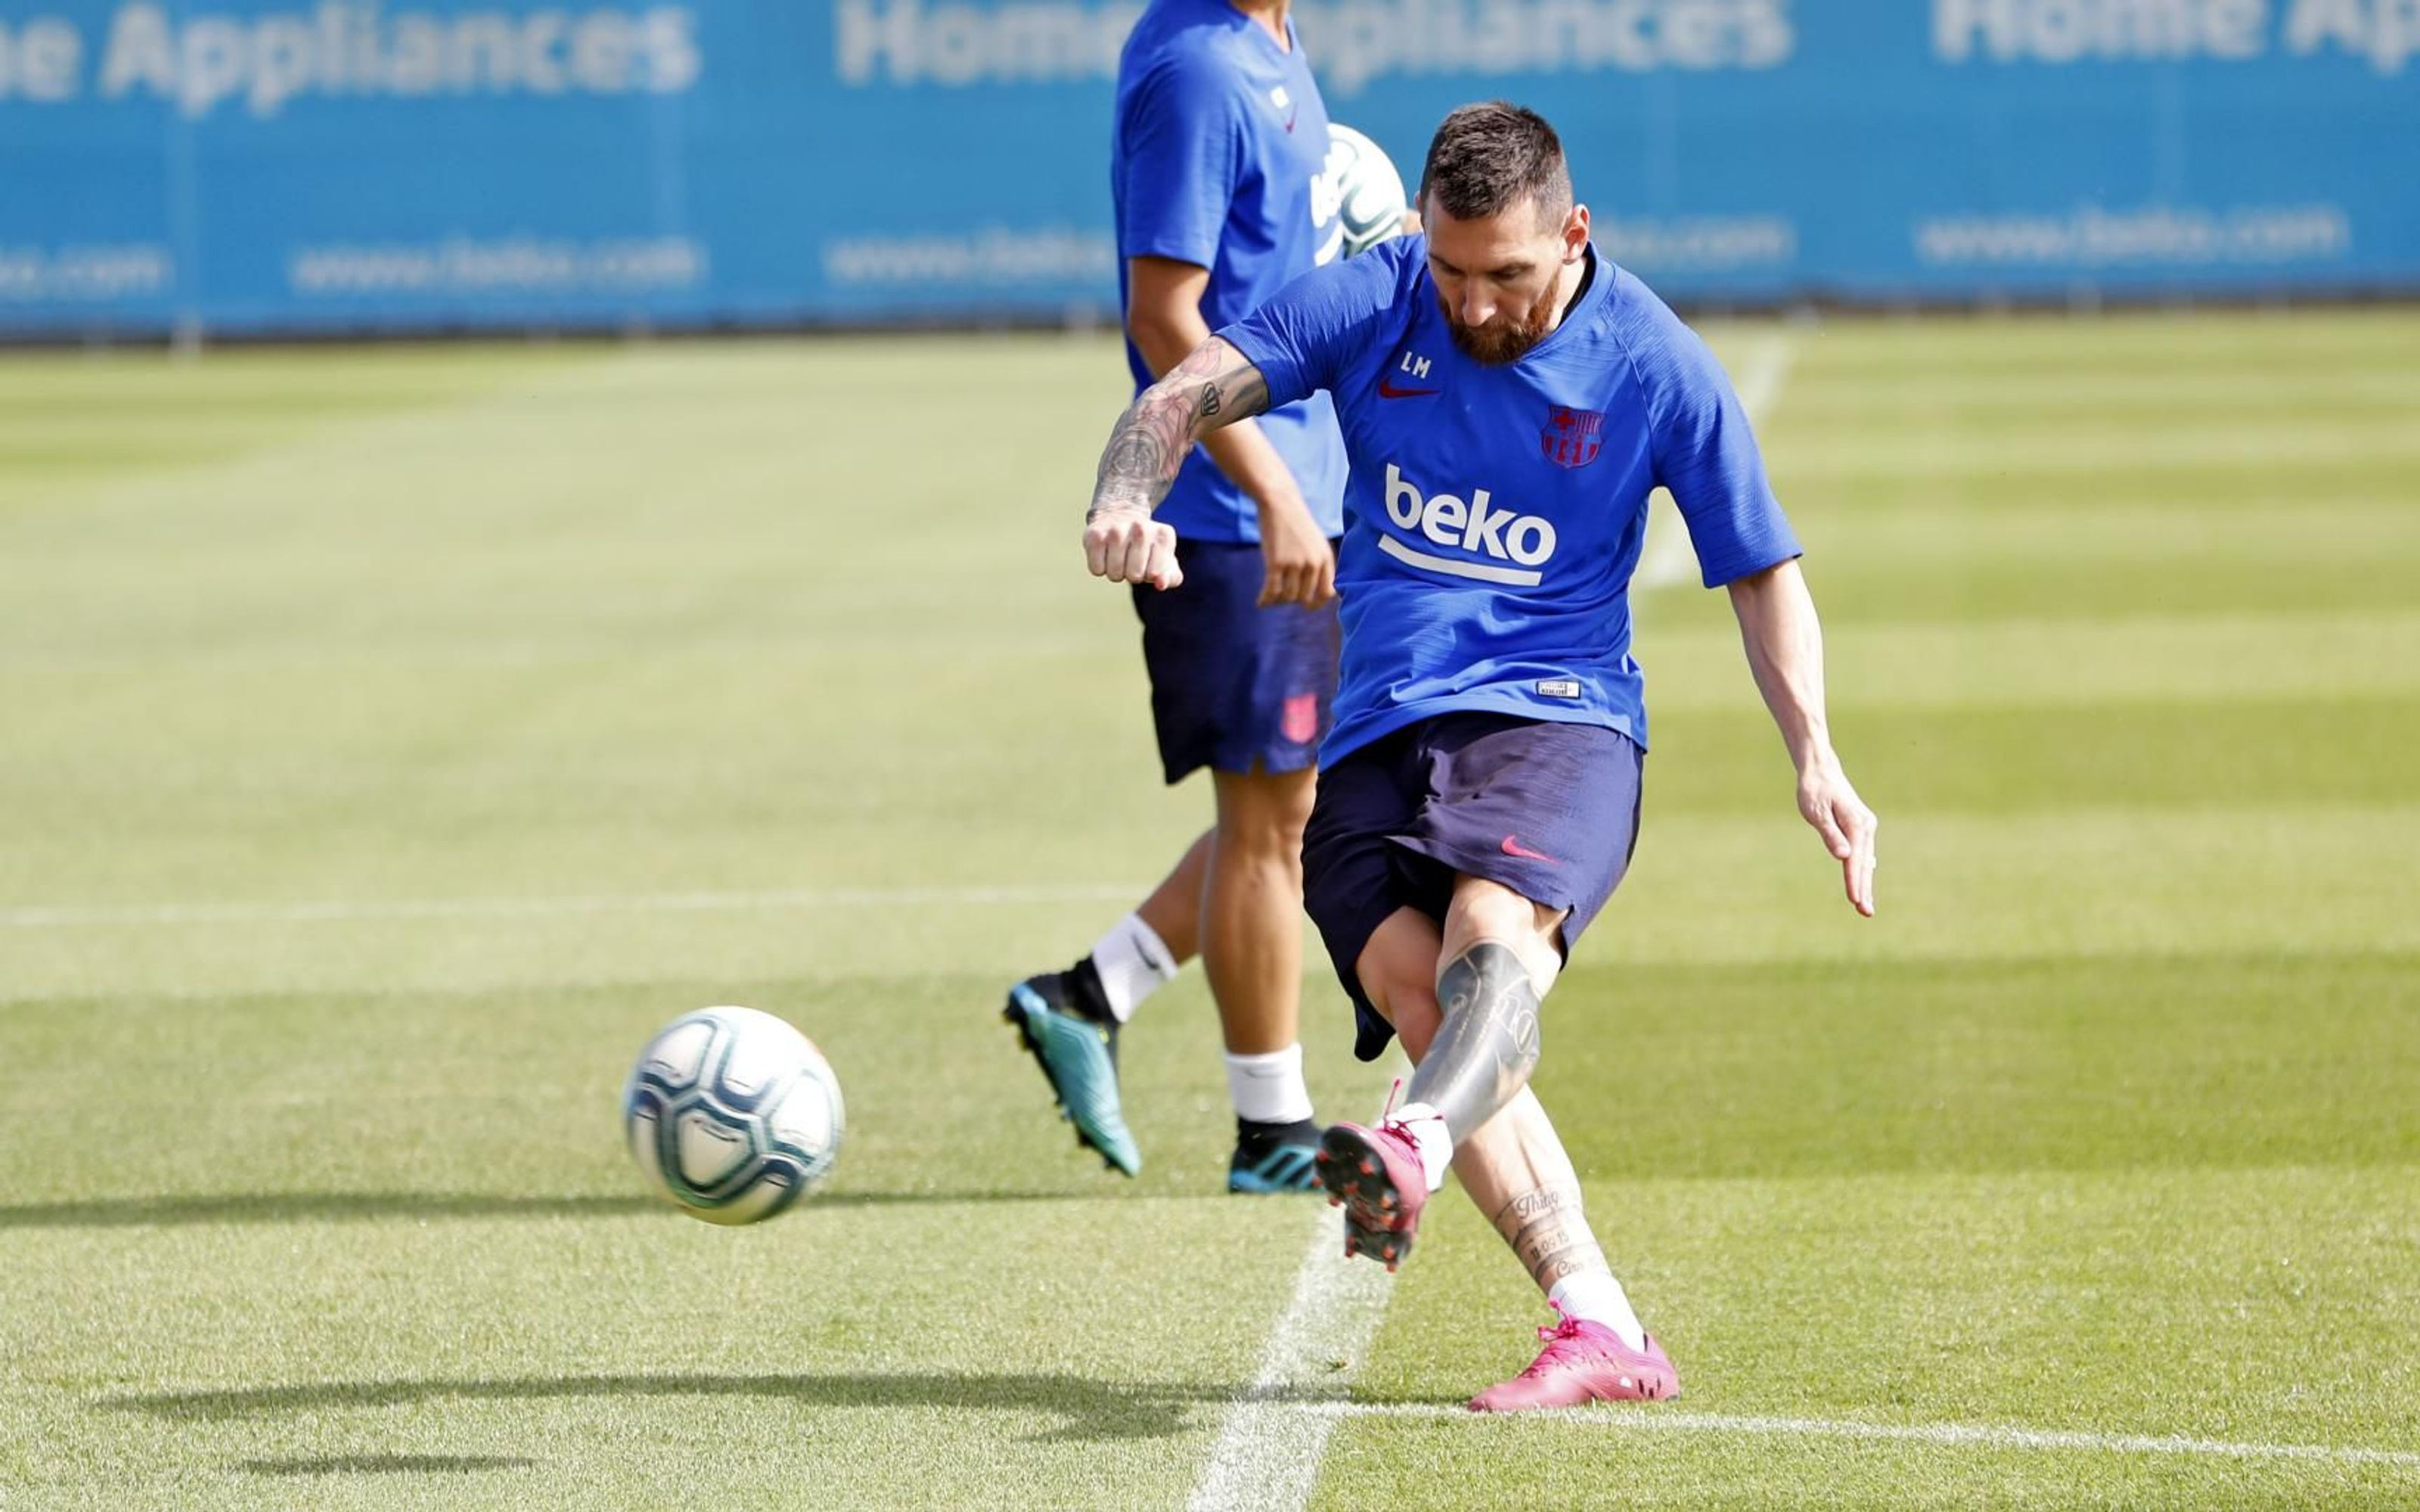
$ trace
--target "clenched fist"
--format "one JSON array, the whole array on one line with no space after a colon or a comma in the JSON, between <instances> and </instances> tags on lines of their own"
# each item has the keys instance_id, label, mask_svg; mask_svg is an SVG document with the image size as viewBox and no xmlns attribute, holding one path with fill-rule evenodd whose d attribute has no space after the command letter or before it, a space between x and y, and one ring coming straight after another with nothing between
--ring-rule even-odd
<instances>
[{"instance_id":1,"label":"clenched fist","mask_svg":"<svg viewBox=\"0 0 2420 1512\"><path fill-rule=\"evenodd\" d=\"M1161 591L1181 585L1183 575L1176 559L1176 535L1172 527L1154 520L1147 511L1138 508L1109 508L1089 517L1083 536L1088 570L1113 582L1146 583Z\"/></svg>"}]
</instances>

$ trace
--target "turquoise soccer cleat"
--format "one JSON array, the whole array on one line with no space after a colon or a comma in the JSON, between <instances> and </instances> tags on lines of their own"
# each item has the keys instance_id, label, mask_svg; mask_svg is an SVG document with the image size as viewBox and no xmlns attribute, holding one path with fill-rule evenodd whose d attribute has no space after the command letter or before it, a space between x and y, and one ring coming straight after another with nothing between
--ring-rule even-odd
<instances>
[{"instance_id":1,"label":"turquoise soccer cleat","mask_svg":"<svg viewBox=\"0 0 2420 1512\"><path fill-rule=\"evenodd\" d=\"M1123 1118L1116 1056L1116 1024L1089 1018L1068 1005L1061 973L1029 979L1011 989L1003 1013L1047 1078L1063 1117L1074 1125L1079 1144L1097 1151L1109 1165L1129 1177L1139 1174L1141 1157Z\"/></svg>"}]
</instances>

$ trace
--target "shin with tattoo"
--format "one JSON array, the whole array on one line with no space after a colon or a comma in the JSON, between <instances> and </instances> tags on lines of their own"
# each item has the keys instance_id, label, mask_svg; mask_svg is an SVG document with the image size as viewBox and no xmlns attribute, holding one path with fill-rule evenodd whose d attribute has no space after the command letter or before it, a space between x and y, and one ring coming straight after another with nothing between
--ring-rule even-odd
<instances>
[{"instance_id":1,"label":"shin with tattoo","mask_svg":"<svg viewBox=\"0 0 2420 1512\"><path fill-rule=\"evenodd\" d=\"M1481 939L1441 968L1436 986L1442 1022L1406 1091L1408 1103L1435 1111L1456 1146L1502 1109L1524 1087L1540 1058L1540 996L1525 964L1512 948L1497 941Z\"/></svg>"},{"instance_id":2,"label":"shin with tattoo","mask_svg":"<svg viewBox=\"0 0 2420 1512\"><path fill-rule=\"evenodd\" d=\"M1495 1224L1544 1292L1549 1292L1567 1276L1588 1273L1611 1271L1602 1249L1586 1222L1577 1187L1543 1187L1516 1196L1495 1215Z\"/></svg>"}]
</instances>

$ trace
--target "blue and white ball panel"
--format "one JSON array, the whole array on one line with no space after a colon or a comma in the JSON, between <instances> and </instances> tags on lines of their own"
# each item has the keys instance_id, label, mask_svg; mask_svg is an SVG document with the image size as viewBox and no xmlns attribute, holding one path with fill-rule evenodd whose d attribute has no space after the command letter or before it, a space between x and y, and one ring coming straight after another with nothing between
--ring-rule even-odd
<instances>
[{"instance_id":1,"label":"blue and white ball panel","mask_svg":"<svg viewBox=\"0 0 2420 1512\"><path fill-rule=\"evenodd\" d=\"M1333 121L1329 123L1329 147L1324 174L1325 192L1334 196L1344 256L1356 256L1403 233L1409 206L1405 187L1394 163L1378 145L1360 131Z\"/></svg>"},{"instance_id":2,"label":"blue and white ball panel","mask_svg":"<svg viewBox=\"0 0 2420 1512\"><path fill-rule=\"evenodd\" d=\"M812 1042L783 1020L753 1010L719 1006L684 1016L661 1031L643 1053L625 1091L626 1130L634 1157L650 1183L692 1217L736 1226L773 1216L814 1187L830 1171L845 1129L844 1106L836 1076Z\"/></svg>"}]
</instances>

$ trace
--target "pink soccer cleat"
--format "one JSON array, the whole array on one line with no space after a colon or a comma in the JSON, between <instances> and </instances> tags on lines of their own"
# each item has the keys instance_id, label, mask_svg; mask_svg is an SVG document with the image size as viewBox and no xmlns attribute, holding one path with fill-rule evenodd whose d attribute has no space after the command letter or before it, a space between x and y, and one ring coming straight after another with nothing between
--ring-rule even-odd
<instances>
[{"instance_id":1,"label":"pink soccer cleat","mask_svg":"<svg viewBox=\"0 0 2420 1512\"><path fill-rule=\"evenodd\" d=\"M1319 1180L1328 1194L1330 1206L1344 1206L1346 1256L1364 1255L1382 1261L1389 1272L1395 1271L1408 1253L1429 1191L1416 1141L1398 1125L1384 1121L1375 1129L1338 1122L1325 1131L1314 1161Z\"/></svg>"},{"instance_id":2,"label":"pink soccer cleat","mask_svg":"<svg viewBox=\"0 0 2420 1512\"><path fill-rule=\"evenodd\" d=\"M1644 1350L1633 1350L1608 1327L1565 1315L1557 1326L1538 1330L1545 1346L1534 1362L1516 1377L1483 1391L1467 1404L1473 1412L1511 1412L1579 1406L1591 1401L1646 1401L1668 1399L1679 1396L1678 1372L1652 1335L1646 1336Z\"/></svg>"}]
</instances>

